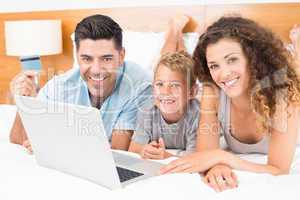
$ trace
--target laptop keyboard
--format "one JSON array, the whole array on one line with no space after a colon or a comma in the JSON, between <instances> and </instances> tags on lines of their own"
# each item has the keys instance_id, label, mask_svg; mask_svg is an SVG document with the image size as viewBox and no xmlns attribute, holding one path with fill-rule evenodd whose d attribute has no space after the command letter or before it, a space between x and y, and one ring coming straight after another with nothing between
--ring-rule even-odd
<instances>
[{"instance_id":1,"label":"laptop keyboard","mask_svg":"<svg viewBox=\"0 0 300 200\"><path fill-rule=\"evenodd\" d=\"M144 174L134 171L119 167L116 167L120 180L121 183L134 178L144 175Z\"/></svg>"}]
</instances>

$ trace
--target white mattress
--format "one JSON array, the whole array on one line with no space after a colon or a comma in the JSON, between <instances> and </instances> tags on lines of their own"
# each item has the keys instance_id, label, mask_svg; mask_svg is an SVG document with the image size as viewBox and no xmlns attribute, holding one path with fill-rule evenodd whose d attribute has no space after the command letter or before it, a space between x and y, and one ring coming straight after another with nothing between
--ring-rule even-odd
<instances>
[{"instance_id":1,"label":"white mattress","mask_svg":"<svg viewBox=\"0 0 300 200\"><path fill-rule=\"evenodd\" d=\"M119 190L111 191L105 188L85 180L78 178L53 170L41 167L37 165L33 156L27 154L20 146L8 143L8 133L10 126L3 126L3 124L14 118L14 107L0 106L0 190L0 199L52 199L95 199L99 200L104 198L115 199L193 199L252 199L261 199L265 198L272 199L300 199L300 148L298 148L295 156L295 160L290 175L279 176L275 177L268 174L257 174L248 172L236 171L239 182L238 188L220 193L216 193L202 182L198 174L176 174L160 176L137 182ZM241 157L258 162L265 162L267 156L257 155L244 155ZM6 113L5 117L2 115Z\"/></svg>"}]
</instances>

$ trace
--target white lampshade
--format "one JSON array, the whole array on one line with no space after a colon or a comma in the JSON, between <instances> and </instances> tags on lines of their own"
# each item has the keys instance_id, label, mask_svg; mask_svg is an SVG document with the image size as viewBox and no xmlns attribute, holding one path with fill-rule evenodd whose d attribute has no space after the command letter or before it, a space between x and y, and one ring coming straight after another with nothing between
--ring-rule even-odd
<instances>
[{"instance_id":1,"label":"white lampshade","mask_svg":"<svg viewBox=\"0 0 300 200\"><path fill-rule=\"evenodd\" d=\"M6 54L10 56L29 56L36 55L40 56L58 54L62 52L62 43L61 20L25 20L21 21L5 21L5 36Z\"/></svg>"}]
</instances>

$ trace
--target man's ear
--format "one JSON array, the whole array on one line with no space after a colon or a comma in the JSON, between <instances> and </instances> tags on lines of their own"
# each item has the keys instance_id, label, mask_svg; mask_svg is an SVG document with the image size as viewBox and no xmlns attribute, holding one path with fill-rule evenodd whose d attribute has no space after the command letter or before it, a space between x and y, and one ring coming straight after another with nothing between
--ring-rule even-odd
<instances>
[{"instance_id":1,"label":"man's ear","mask_svg":"<svg viewBox=\"0 0 300 200\"><path fill-rule=\"evenodd\" d=\"M122 49L120 51L120 63L123 64L124 63L125 55L125 49L123 46Z\"/></svg>"},{"instance_id":2,"label":"man's ear","mask_svg":"<svg viewBox=\"0 0 300 200\"><path fill-rule=\"evenodd\" d=\"M190 89L189 95L189 99L194 99L198 93L199 88L197 84L195 83Z\"/></svg>"}]
</instances>

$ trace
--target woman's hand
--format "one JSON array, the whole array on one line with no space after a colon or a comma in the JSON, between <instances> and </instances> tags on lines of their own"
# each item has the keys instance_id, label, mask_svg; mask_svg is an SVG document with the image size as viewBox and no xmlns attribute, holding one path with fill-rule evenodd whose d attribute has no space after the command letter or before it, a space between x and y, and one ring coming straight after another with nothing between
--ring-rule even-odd
<instances>
[{"instance_id":1,"label":"woman's hand","mask_svg":"<svg viewBox=\"0 0 300 200\"><path fill-rule=\"evenodd\" d=\"M183 157L173 161L161 169L160 172L161 174L172 173L177 173L179 172L188 173L203 172L209 169L222 161L221 159L226 159L224 151L218 149L214 150L204 151L192 153Z\"/></svg>"},{"instance_id":2,"label":"woman's hand","mask_svg":"<svg viewBox=\"0 0 300 200\"><path fill-rule=\"evenodd\" d=\"M227 189L231 189L237 187L238 185L237 177L229 166L221 164L219 164L208 170L208 171L203 179L205 183L211 187L216 191L219 192L223 191Z\"/></svg>"}]
</instances>

